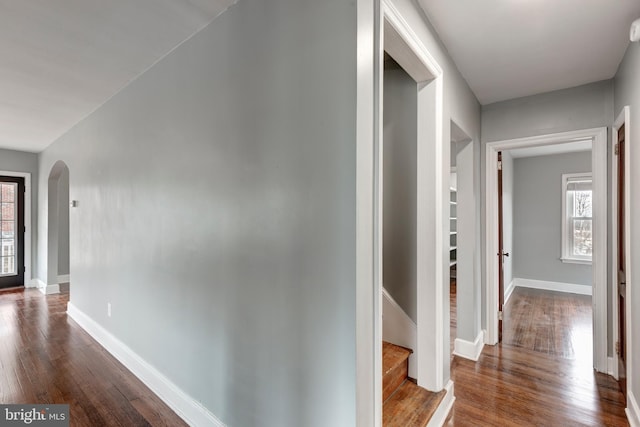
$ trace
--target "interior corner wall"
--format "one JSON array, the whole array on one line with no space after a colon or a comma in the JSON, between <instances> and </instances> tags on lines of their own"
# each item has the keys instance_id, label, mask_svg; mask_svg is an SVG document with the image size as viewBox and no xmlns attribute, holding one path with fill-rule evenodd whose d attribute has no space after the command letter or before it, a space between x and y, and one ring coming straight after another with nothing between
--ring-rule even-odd
<instances>
[{"instance_id":1,"label":"interior corner wall","mask_svg":"<svg viewBox=\"0 0 640 427\"><path fill-rule=\"evenodd\" d=\"M507 150L502 153L502 171L503 193L502 203L503 217L503 251L509 253L509 257L504 257L504 261L503 265L504 269L504 292L506 293L514 277L513 271L514 259L519 255L519 251L514 250L514 163L514 159Z\"/></svg>"},{"instance_id":2,"label":"interior corner wall","mask_svg":"<svg viewBox=\"0 0 640 427\"><path fill-rule=\"evenodd\" d=\"M383 286L411 319L416 323L416 276L417 270L416 259L417 241L416 237L417 217L417 118L417 84L402 68L384 69L383 167Z\"/></svg>"},{"instance_id":3,"label":"interior corner wall","mask_svg":"<svg viewBox=\"0 0 640 427\"><path fill-rule=\"evenodd\" d=\"M514 159L514 227L514 246L513 250L514 262L513 275L518 278L592 286L593 278L591 265L561 262L562 220L562 174L573 173L591 172L592 168L590 151Z\"/></svg>"},{"instance_id":4,"label":"interior corner wall","mask_svg":"<svg viewBox=\"0 0 640 427\"><path fill-rule=\"evenodd\" d=\"M38 210L38 153L24 152L12 150L0 149L0 171L30 173L31 175L31 213L31 225L32 232L31 237L32 277L37 277L37 270L38 218L37 214Z\"/></svg>"},{"instance_id":5,"label":"interior corner wall","mask_svg":"<svg viewBox=\"0 0 640 427\"><path fill-rule=\"evenodd\" d=\"M640 307L640 292L637 285L640 281L640 224L638 220L640 216L640 43L630 43L616 75L614 81L615 93L615 116L619 115L625 105L630 107L631 123L630 130L631 140L628 141L630 154L630 207L631 227L630 232L631 251L627 262L632 266L631 275L627 283L629 288L633 289L630 302L632 307ZM631 350L631 358L626 362L632 367L633 373L629 380L630 393L636 398L636 405L640 403L640 348L640 310L634 310L627 314L630 318L631 332L633 338Z\"/></svg>"},{"instance_id":6,"label":"interior corner wall","mask_svg":"<svg viewBox=\"0 0 640 427\"><path fill-rule=\"evenodd\" d=\"M613 122L614 109L613 80L607 80L571 88L504 101L482 106L481 116L482 144L480 152L480 166L481 170L480 189L481 234L483 242L487 238L485 224L486 173L485 169L486 143L511 139L601 127L610 127ZM483 246L481 258L481 270L482 294L486 294L486 254ZM485 300L482 306L482 325L486 328Z\"/></svg>"},{"instance_id":7,"label":"interior corner wall","mask_svg":"<svg viewBox=\"0 0 640 427\"><path fill-rule=\"evenodd\" d=\"M70 265L74 280L70 302L228 426L352 426L356 424L356 326L355 322L356 242L356 11L353 4L337 0L316 1L306 0L240 0L196 35L187 40L40 154L39 206L47 206L47 178L53 164L60 159L70 168L70 197L79 203L70 213ZM47 221L44 213L40 218L40 254L46 254ZM46 276L45 256L40 258L41 278Z\"/></svg>"}]
</instances>

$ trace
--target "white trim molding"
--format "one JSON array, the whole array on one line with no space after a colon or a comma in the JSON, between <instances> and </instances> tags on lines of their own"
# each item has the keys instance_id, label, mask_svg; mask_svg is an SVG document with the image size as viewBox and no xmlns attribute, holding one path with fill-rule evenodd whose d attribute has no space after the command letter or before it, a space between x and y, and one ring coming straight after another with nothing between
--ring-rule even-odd
<instances>
[{"instance_id":1,"label":"white trim molding","mask_svg":"<svg viewBox=\"0 0 640 427\"><path fill-rule=\"evenodd\" d=\"M48 285L43 281L37 278L30 280L30 285L27 287L36 288L45 295L56 294L60 293L59 284Z\"/></svg>"},{"instance_id":2,"label":"white trim molding","mask_svg":"<svg viewBox=\"0 0 640 427\"><path fill-rule=\"evenodd\" d=\"M58 284L65 283L69 283L70 281L70 274L66 274L64 275L59 275L57 276L57 280Z\"/></svg>"},{"instance_id":3,"label":"white trim molding","mask_svg":"<svg viewBox=\"0 0 640 427\"><path fill-rule=\"evenodd\" d=\"M592 295L593 287L588 285L577 284L558 282L539 280L520 278L513 278L514 287L519 287L537 289L568 293L583 295Z\"/></svg>"},{"instance_id":4,"label":"white trim molding","mask_svg":"<svg viewBox=\"0 0 640 427\"><path fill-rule=\"evenodd\" d=\"M199 402L192 398L122 342L87 315L76 307L73 303L68 302L67 315L72 319L103 347L148 387L165 403L190 425L194 426L225 427L225 425Z\"/></svg>"},{"instance_id":5,"label":"white trim molding","mask_svg":"<svg viewBox=\"0 0 640 427\"><path fill-rule=\"evenodd\" d=\"M628 405L625 410L629 423L631 427L640 427L640 408L633 392L629 390L627 398Z\"/></svg>"},{"instance_id":6,"label":"white trim molding","mask_svg":"<svg viewBox=\"0 0 640 427\"><path fill-rule=\"evenodd\" d=\"M462 357L470 360L477 361L481 355L484 345L484 332L481 330L473 342L456 338L454 344L454 355Z\"/></svg>"},{"instance_id":7,"label":"white trim molding","mask_svg":"<svg viewBox=\"0 0 640 427\"><path fill-rule=\"evenodd\" d=\"M382 405L378 403L382 398L382 349L380 344L382 335L380 285L377 275L379 259L375 223L376 211L375 192L375 166L376 151L380 137L377 132L377 95L376 84L380 77L377 65L378 47L375 43L380 26L378 25L379 9L378 3L365 0L356 0L357 33L356 38L357 69L356 90L356 272L355 282L356 288L356 336L355 340L356 352L356 427L380 427L382 415Z\"/></svg>"},{"instance_id":8,"label":"white trim molding","mask_svg":"<svg viewBox=\"0 0 640 427\"><path fill-rule=\"evenodd\" d=\"M505 289L504 294L505 292L504 298L503 305L506 305L513 292L513 291L515 288L515 279L512 279L512 280L509 284Z\"/></svg>"},{"instance_id":9,"label":"white trim molding","mask_svg":"<svg viewBox=\"0 0 640 427\"><path fill-rule=\"evenodd\" d=\"M454 390L454 384L450 379L445 386L444 389L446 393L432 417L428 422L427 427L439 427L443 426L452 408L455 401Z\"/></svg>"},{"instance_id":10,"label":"white trim molding","mask_svg":"<svg viewBox=\"0 0 640 427\"><path fill-rule=\"evenodd\" d=\"M485 200L486 224L485 247L485 307L487 331L486 342L492 345L498 342L498 264L494 255L497 251L498 218L497 172L497 152L517 148L554 145L563 143L592 140L593 208L593 285L592 292L594 348L594 368L601 373L607 371L607 239L607 127L596 128L492 142L486 143L485 174L486 189Z\"/></svg>"},{"instance_id":11,"label":"white trim molding","mask_svg":"<svg viewBox=\"0 0 640 427\"><path fill-rule=\"evenodd\" d=\"M25 184L24 217L25 232L24 239L24 264L25 268L24 279L24 287L33 287L32 280L32 223L31 218L32 206L31 173L8 171L0 171L0 176L6 176L24 178Z\"/></svg>"}]
</instances>

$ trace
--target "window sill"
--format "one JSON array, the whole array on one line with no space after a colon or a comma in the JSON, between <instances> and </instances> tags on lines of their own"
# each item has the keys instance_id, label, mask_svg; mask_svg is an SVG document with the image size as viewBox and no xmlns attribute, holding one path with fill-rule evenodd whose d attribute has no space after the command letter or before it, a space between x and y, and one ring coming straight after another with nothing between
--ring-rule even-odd
<instances>
[{"instance_id":1,"label":"window sill","mask_svg":"<svg viewBox=\"0 0 640 427\"><path fill-rule=\"evenodd\" d=\"M586 265L592 265L592 260L582 259L570 258L566 258L564 257L560 259L563 263L579 264Z\"/></svg>"}]
</instances>

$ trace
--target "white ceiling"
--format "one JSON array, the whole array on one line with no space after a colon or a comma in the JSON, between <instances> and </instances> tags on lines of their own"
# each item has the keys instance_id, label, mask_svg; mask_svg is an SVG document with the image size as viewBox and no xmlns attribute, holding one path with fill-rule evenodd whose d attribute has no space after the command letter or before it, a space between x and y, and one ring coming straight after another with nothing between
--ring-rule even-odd
<instances>
[{"instance_id":1,"label":"white ceiling","mask_svg":"<svg viewBox=\"0 0 640 427\"><path fill-rule=\"evenodd\" d=\"M592 149L592 141L589 140L582 141L570 142L559 144L555 144L543 146L539 146L524 148L512 149L507 152L514 158L519 158L543 156L548 155L568 153L576 152L589 151Z\"/></svg>"},{"instance_id":2,"label":"white ceiling","mask_svg":"<svg viewBox=\"0 0 640 427\"><path fill-rule=\"evenodd\" d=\"M0 147L25 151L39 152L102 104L153 64L224 11L234 0L0 0Z\"/></svg>"},{"instance_id":3,"label":"white ceiling","mask_svg":"<svg viewBox=\"0 0 640 427\"><path fill-rule=\"evenodd\" d=\"M487 1L469 0L418 0L459 69L482 105L503 100L572 87L613 77L627 47L631 22L640 17L640 0L491 0Z\"/></svg>"}]
</instances>

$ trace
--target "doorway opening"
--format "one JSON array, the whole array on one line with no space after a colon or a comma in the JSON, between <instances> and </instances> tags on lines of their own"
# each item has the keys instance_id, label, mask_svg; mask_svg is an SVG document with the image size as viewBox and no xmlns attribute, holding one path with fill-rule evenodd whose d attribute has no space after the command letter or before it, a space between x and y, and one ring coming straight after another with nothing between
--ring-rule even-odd
<instances>
[{"instance_id":1,"label":"doorway opening","mask_svg":"<svg viewBox=\"0 0 640 427\"><path fill-rule=\"evenodd\" d=\"M63 161L59 161L54 164L49 175L48 184L48 195L47 266L47 285L44 293L70 292L70 238L69 215L70 200L69 195L69 169Z\"/></svg>"},{"instance_id":2,"label":"doorway opening","mask_svg":"<svg viewBox=\"0 0 640 427\"><path fill-rule=\"evenodd\" d=\"M500 151L498 176L499 216L498 250L503 256L499 260L499 297L504 306L499 306L502 316L503 329L499 326L499 341L506 345L572 361L573 366L588 367L581 372L591 373L593 347L592 326L592 280L593 218L592 165L591 140L542 147Z\"/></svg>"},{"instance_id":3,"label":"doorway opening","mask_svg":"<svg viewBox=\"0 0 640 427\"><path fill-rule=\"evenodd\" d=\"M509 262L519 254L512 248L499 248L500 219L499 215L498 192L499 168L504 167L504 159L499 165L497 153L518 150L527 150L531 153L562 150L562 144L591 144L591 157L592 178L590 190L592 197L589 222L589 234L592 256L590 277L592 298L593 366L597 371L607 372L607 251L606 229L607 225L607 132L606 128L594 129L488 143L486 150L486 245L486 304L485 308L487 329L486 343L493 345L499 342L499 322L503 315L498 306L505 295L509 297L511 290L517 283L505 281L505 291L501 294L499 288L500 271L506 258L503 252L512 252ZM518 286L545 288L541 281L524 278ZM558 248L558 258L565 258ZM557 190L562 188L560 180L557 184ZM533 239L530 243L535 244L539 239ZM558 247L561 239L556 236ZM587 218L572 218L583 221ZM526 151L519 151L520 156ZM576 291L573 287L569 292ZM563 222L558 217L558 223ZM524 259L522 265L527 265Z\"/></svg>"},{"instance_id":4,"label":"doorway opening","mask_svg":"<svg viewBox=\"0 0 640 427\"><path fill-rule=\"evenodd\" d=\"M36 285L32 283L31 268L32 264L31 221L31 174L24 172L0 171L0 183L2 194L0 194L2 209L0 220L2 224L0 239L1 243L0 256L0 288L19 287L31 287Z\"/></svg>"},{"instance_id":5,"label":"doorway opening","mask_svg":"<svg viewBox=\"0 0 640 427\"><path fill-rule=\"evenodd\" d=\"M410 132L403 136L407 143L401 146L414 154L392 152L409 161L404 166L407 170L396 169L394 176L412 184L396 193L408 197L403 202L403 209L412 212L407 217L410 223L403 227L401 241L412 257L408 265L402 265L404 277L409 278L408 292L398 299L407 297L405 307L395 304L403 325L415 324L412 370L418 386L432 392L442 392L442 398L432 419L444 419L453 401L453 388L449 374L449 336L448 241L449 227L448 192L449 143L443 145L443 91L442 70L392 3L383 1L381 5L380 24L375 55L377 71L376 136L374 140L374 286L378 310L375 322L380 326L375 345L374 366L378 380L375 393L376 412L380 417L383 402L380 377L382 370L383 339L388 341L392 315L384 289L389 278L389 252L385 247L389 241L389 233L398 231L385 227L390 210L385 192L390 183L385 177L390 162L396 167L394 158L388 156L388 149L399 148L387 145L386 125L394 112L388 105L387 95L390 81L384 81L395 70L404 87L411 87L411 94L402 88L400 97L413 112L413 121ZM410 310L416 319L411 319ZM407 130L395 128L399 132ZM384 64L387 57L387 70Z\"/></svg>"},{"instance_id":6,"label":"doorway opening","mask_svg":"<svg viewBox=\"0 0 640 427\"><path fill-rule=\"evenodd\" d=\"M23 287L24 283L25 265L24 260L25 226L24 221L25 187L24 178L18 177L0 176L0 222L1 226L0 243L0 288Z\"/></svg>"}]
</instances>

